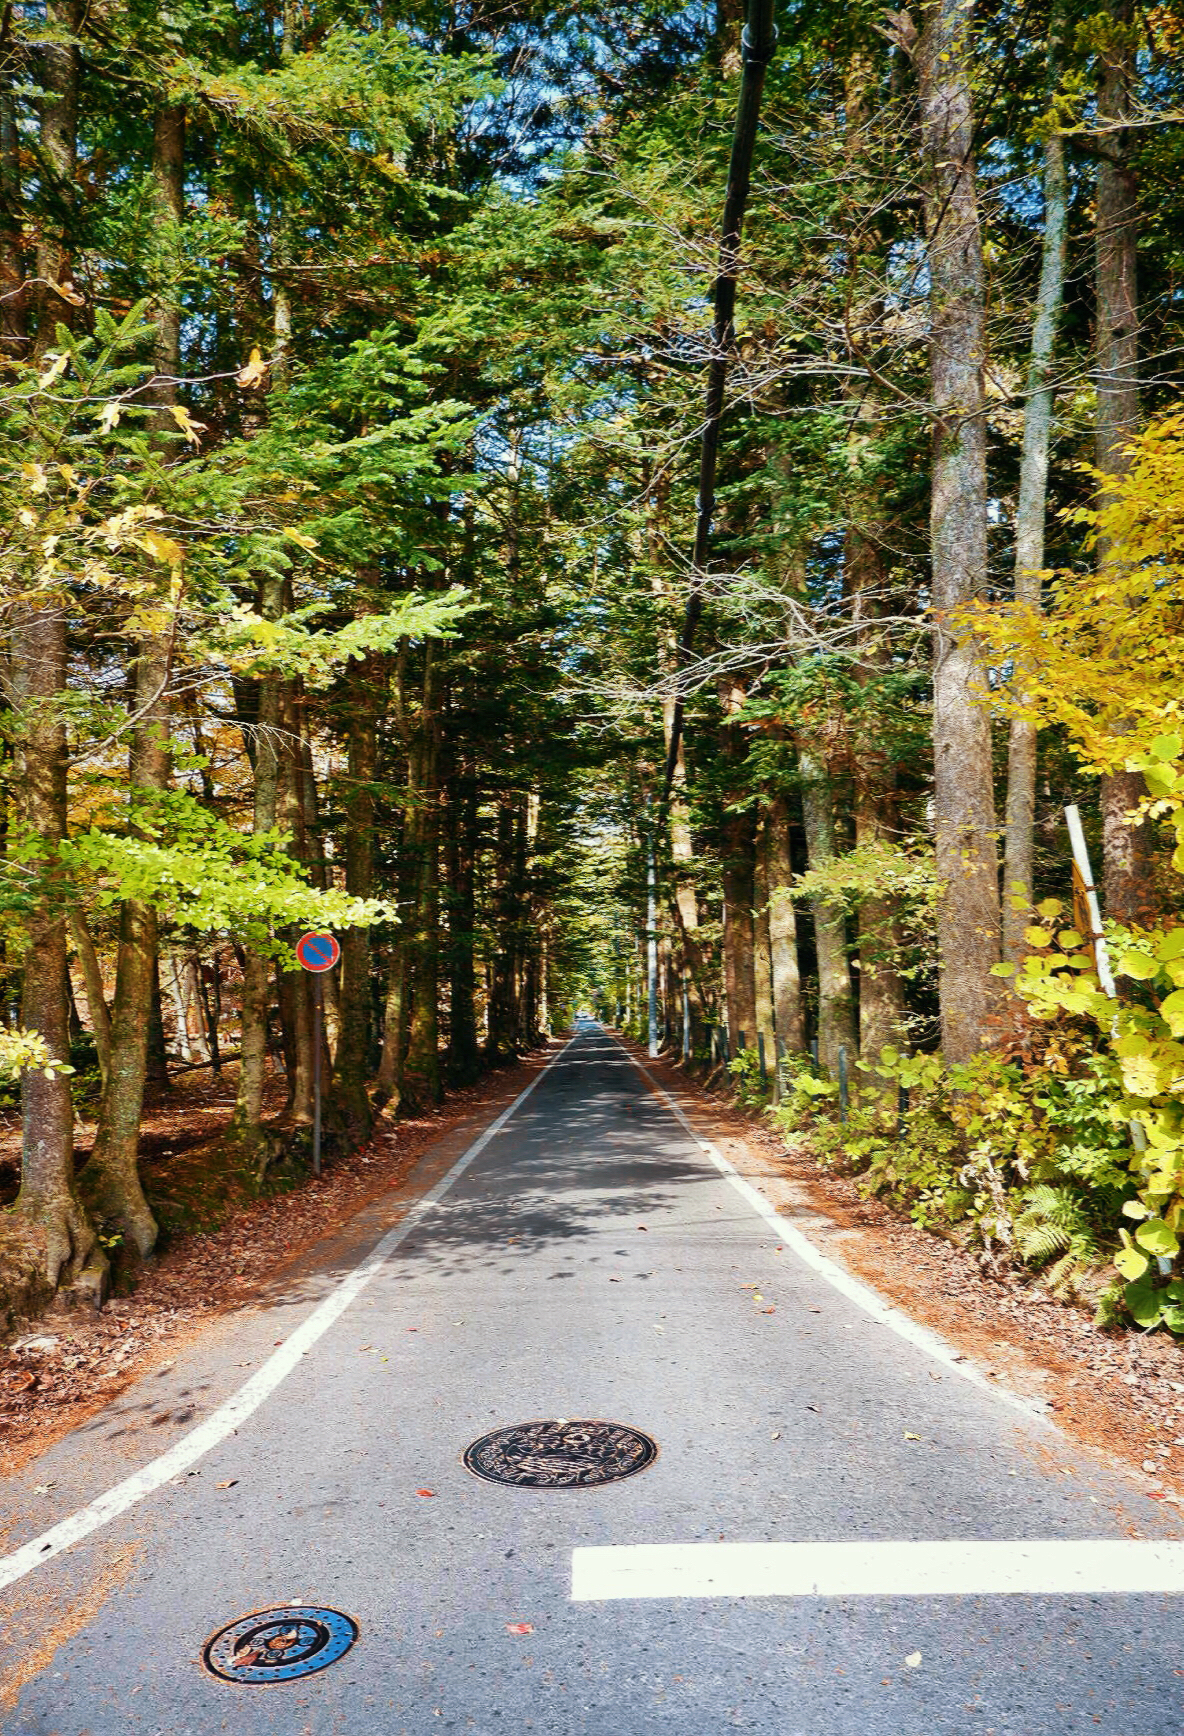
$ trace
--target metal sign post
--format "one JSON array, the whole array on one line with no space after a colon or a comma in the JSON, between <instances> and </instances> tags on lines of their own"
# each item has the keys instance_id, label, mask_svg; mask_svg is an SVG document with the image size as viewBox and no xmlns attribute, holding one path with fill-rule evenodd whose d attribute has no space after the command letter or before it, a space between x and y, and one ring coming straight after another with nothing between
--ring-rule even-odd
<instances>
[{"instance_id":1,"label":"metal sign post","mask_svg":"<svg viewBox=\"0 0 1184 1736\"><path fill-rule=\"evenodd\" d=\"M313 1066L314 1098L313 1153L313 1171L318 1177L321 1173L323 1005L323 988L321 976L336 965L341 955L341 946L332 934L311 931L302 936L295 946L296 956L302 968L314 976Z\"/></svg>"}]
</instances>

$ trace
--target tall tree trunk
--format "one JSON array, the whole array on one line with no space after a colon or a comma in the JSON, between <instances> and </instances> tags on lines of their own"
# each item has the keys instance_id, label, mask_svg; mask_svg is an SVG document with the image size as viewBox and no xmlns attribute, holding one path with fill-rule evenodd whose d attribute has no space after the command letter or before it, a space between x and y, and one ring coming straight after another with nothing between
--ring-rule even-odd
<instances>
[{"instance_id":1,"label":"tall tree trunk","mask_svg":"<svg viewBox=\"0 0 1184 1736\"><path fill-rule=\"evenodd\" d=\"M79 51L75 41L45 43L41 48L40 144L50 183L45 191L44 210L37 234L36 261L38 323L36 345L39 354L52 346L58 323L73 327L81 299L73 284L71 218L76 201L77 133L79 77ZM81 0L46 0L46 22L57 32L68 37L77 37L83 10Z\"/></svg>"},{"instance_id":2,"label":"tall tree trunk","mask_svg":"<svg viewBox=\"0 0 1184 1736\"><path fill-rule=\"evenodd\" d=\"M374 824L379 722L387 707L390 682L390 662L386 654L372 653L349 664L344 676L348 703L348 739L344 826L345 890L355 897L373 897L375 880ZM340 1029L334 1065L333 1099L351 1143L363 1143L373 1127L373 1111L368 1091L372 1003L370 981L371 944L367 927L345 929L341 939Z\"/></svg>"},{"instance_id":3,"label":"tall tree trunk","mask_svg":"<svg viewBox=\"0 0 1184 1736\"><path fill-rule=\"evenodd\" d=\"M769 918L772 982L776 1036L789 1053L801 1053L805 1047L804 1027L794 905L787 895L793 880L790 850L788 805L783 797L775 797L771 803L765 827L766 869L769 898Z\"/></svg>"},{"instance_id":4,"label":"tall tree trunk","mask_svg":"<svg viewBox=\"0 0 1184 1736\"><path fill-rule=\"evenodd\" d=\"M270 963L261 934L256 944L244 946L242 965L240 1064L236 1100L227 1137L251 1154L266 1146L262 1123L268 1052L268 1013L270 998ZM258 682L256 705L249 723L244 720L244 732L253 743L254 810L253 829L257 836L272 829L277 823L279 687L278 677L267 675ZM262 586L261 613L266 619L279 619L282 597L280 583L269 578Z\"/></svg>"},{"instance_id":5,"label":"tall tree trunk","mask_svg":"<svg viewBox=\"0 0 1184 1736\"><path fill-rule=\"evenodd\" d=\"M853 989L847 950L845 916L841 905L818 895L810 900L815 929L819 985L818 1038L820 1063L832 1077L837 1073L839 1047L845 1047L852 1064L856 1056L856 1027ZM804 739L799 742L799 767L809 870L822 870L836 857L832 794L825 757L815 745Z\"/></svg>"},{"instance_id":6,"label":"tall tree trunk","mask_svg":"<svg viewBox=\"0 0 1184 1736\"><path fill-rule=\"evenodd\" d=\"M285 1031L285 1054L291 1053L286 1114L296 1126L311 1126L314 1117L313 1036L311 978L301 967L280 973L280 1008ZM305 815L303 747L295 681L285 679L280 690L281 727L278 806L280 822L291 841L290 850L296 860L307 865L309 856L305 831ZM300 939L301 925L293 925L287 935L292 947ZM294 606L289 581L285 596L286 613Z\"/></svg>"},{"instance_id":7,"label":"tall tree trunk","mask_svg":"<svg viewBox=\"0 0 1184 1736\"><path fill-rule=\"evenodd\" d=\"M768 818L767 813L758 824L754 864L754 978L756 1031L763 1044L766 1066L771 1068L775 1057L775 1027L772 980L771 933L768 869Z\"/></svg>"},{"instance_id":8,"label":"tall tree trunk","mask_svg":"<svg viewBox=\"0 0 1184 1736\"><path fill-rule=\"evenodd\" d=\"M938 880L937 932L943 1050L949 1061L965 1060L991 1040L991 1021L1000 1001L1000 984L990 971L1001 955L1000 911L989 713L975 695L983 675L974 643L951 623L952 614L982 592L987 580L987 488L984 409L985 292L974 161L971 52L972 13L962 0L926 0L917 52L930 284L930 361L934 424L930 522L935 650L933 684L934 800Z\"/></svg>"},{"instance_id":9,"label":"tall tree trunk","mask_svg":"<svg viewBox=\"0 0 1184 1736\"><path fill-rule=\"evenodd\" d=\"M1069 188L1063 136L1054 130L1045 140L1043 172L1044 229L1040 281L1036 302L1027 383L1019 495L1016 517L1014 596L1018 604L1039 608L1044 557L1048 465L1053 403L1052 368L1063 297L1067 250ZM1016 717L1009 728L1002 928L1004 958L1018 962L1026 949L1022 931L1031 919L1027 911L1013 908L1013 897L1032 905L1037 741L1036 724ZM1050 102L1058 89L1062 61L1064 18L1059 4L1050 17L1048 51Z\"/></svg>"},{"instance_id":10,"label":"tall tree trunk","mask_svg":"<svg viewBox=\"0 0 1184 1736\"><path fill-rule=\"evenodd\" d=\"M85 1189L99 1219L121 1233L146 1258L155 1246L157 1227L142 1190L138 1169L138 1143L148 1065L149 1026L157 974L157 921L154 907L140 899L126 899L122 905L112 1021L110 1079L102 1100L92 1156L85 1173ZM153 180L156 211L168 243L164 250L159 298L154 401L158 407L151 420L150 432L163 460L178 434L171 410L178 400L177 387L180 365L179 255L177 245L183 220L184 113L174 108L158 112L154 121ZM134 800L148 800L166 790L171 776L169 684L173 649L172 625L142 638L136 659L135 724L129 776ZM179 1013L183 1054L189 1049L183 1007Z\"/></svg>"},{"instance_id":11,"label":"tall tree trunk","mask_svg":"<svg viewBox=\"0 0 1184 1736\"><path fill-rule=\"evenodd\" d=\"M89 928L81 911L73 907L69 917L70 931L78 957L85 986L89 1026L94 1040L98 1060L102 1090L106 1091L110 1070L111 1050L110 1015L105 997L102 970Z\"/></svg>"},{"instance_id":12,"label":"tall tree trunk","mask_svg":"<svg viewBox=\"0 0 1184 1736\"><path fill-rule=\"evenodd\" d=\"M475 776L469 771L454 770L449 782L449 810L444 842L448 936L447 945L450 1019L447 1075L454 1086L473 1082L480 1073L475 997L476 980L474 952L476 925L475 871L478 846L478 790Z\"/></svg>"},{"instance_id":13,"label":"tall tree trunk","mask_svg":"<svg viewBox=\"0 0 1184 1736\"><path fill-rule=\"evenodd\" d=\"M757 1027L755 972L754 877L754 823L750 811L727 815L722 834L722 881L725 909L724 958L729 1046L733 1057L739 1052L741 1036L747 1048L755 1046Z\"/></svg>"},{"instance_id":14,"label":"tall tree trunk","mask_svg":"<svg viewBox=\"0 0 1184 1736\"><path fill-rule=\"evenodd\" d=\"M28 298L19 131L13 85L18 53L13 26L13 6L4 6L2 32L0 36L0 359L23 360L28 350L27 310Z\"/></svg>"},{"instance_id":15,"label":"tall tree trunk","mask_svg":"<svg viewBox=\"0 0 1184 1736\"><path fill-rule=\"evenodd\" d=\"M1137 429L1139 407L1137 253L1138 229L1137 184L1129 131L1121 124L1131 116L1135 76L1136 36L1134 0L1109 0L1107 16L1110 27L1101 49L1097 115L1099 125L1095 239L1097 384L1096 466L1102 476L1099 505L1111 498L1113 483L1128 473L1131 460L1126 448ZM1104 886L1107 915L1127 923L1150 923L1155 917L1151 823L1128 824L1126 817L1147 794L1142 774L1121 770L1104 777L1101 790ZM1118 575L1120 565L1108 540L1100 537L1096 553L1099 580Z\"/></svg>"},{"instance_id":16,"label":"tall tree trunk","mask_svg":"<svg viewBox=\"0 0 1184 1736\"><path fill-rule=\"evenodd\" d=\"M41 1035L52 1057L66 1064L69 1059L65 893L57 852L67 830L67 750L62 698L66 685L67 651L65 608L59 600L48 598L15 611L12 666L23 817L33 837L40 839L46 851L38 900L27 919L27 944L23 964L22 1024ZM47 1239L47 1276L51 1285L66 1284L98 1303L105 1289L107 1263L91 1221L75 1190L72 1100L68 1075L33 1067L22 1076L22 1173L16 1211L41 1226Z\"/></svg>"},{"instance_id":17,"label":"tall tree trunk","mask_svg":"<svg viewBox=\"0 0 1184 1736\"><path fill-rule=\"evenodd\" d=\"M492 965L489 999L486 1053L489 1064L496 1065L515 1049L513 992L514 952L514 933L517 921L517 889L515 881L516 806L512 795L502 792L498 802L498 819L494 850L493 926L496 950Z\"/></svg>"},{"instance_id":18,"label":"tall tree trunk","mask_svg":"<svg viewBox=\"0 0 1184 1736\"><path fill-rule=\"evenodd\" d=\"M440 797L438 767L440 743L439 684L436 648L430 639L423 646L424 669L421 706L411 746L409 791L414 829L415 894L408 935L412 979L408 1004L408 1044L404 1061L401 1107L413 1110L440 1101L442 1091L439 1062L438 1002L439 994L439 883Z\"/></svg>"}]
</instances>

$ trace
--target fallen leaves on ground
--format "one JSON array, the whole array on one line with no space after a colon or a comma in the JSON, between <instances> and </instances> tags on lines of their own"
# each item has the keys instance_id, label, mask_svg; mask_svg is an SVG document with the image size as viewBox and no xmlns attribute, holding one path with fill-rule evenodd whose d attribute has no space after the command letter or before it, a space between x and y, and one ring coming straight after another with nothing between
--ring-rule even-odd
<instances>
[{"instance_id":1,"label":"fallen leaves on ground","mask_svg":"<svg viewBox=\"0 0 1184 1736\"><path fill-rule=\"evenodd\" d=\"M534 1632L533 1624L522 1622L517 1623L509 1623L505 1624L507 1633L515 1635L523 1635L530 1634Z\"/></svg>"},{"instance_id":2,"label":"fallen leaves on ground","mask_svg":"<svg viewBox=\"0 0 1184 1736\"><path fill-rule=\"evenodd\" d=\"M286 1265L404 1179L427 1146L486 1102L503 1100L529 1063L520 1063L450 1095L444 1105L418 1118L380 1129L373 1141L290 1192L250 1202L209 1234L180 1234L140 1278L133 1296L110 1300L98 1314L70 1313L36 1336L41 1349L21 1339L0 1353L0 1475L11 1475L151 1367L161 1368L160 1353L197 1331L218 1314L245 1306L280 1275ZM167 1182L170 1161L215 1136L230 1120L238 1065L226 1064L219 1082L181 1074L163 1102L151 1104L143 1122L145 1169ZM0 1147L12 1146L13 1161L19 1166L19 1116L0 1136ZM269 1103L276 1110L283 1102L284 1082L278 1074L268 1081Z\"/></svg>"},{"instance_id":3,"label":"fallen leaves on ground","mask_svg":"<svg viewBox=\"0 0 1184 1736\"><path fill-rule=\"evenodd\" d=\"M919 1667L922 1661L922 1655L920 1651L915 1651L907 1656L904 1661L907 1666L911 1668Z\"/></svg>"},{"instance_id":4,"label":"fallen leaves on ground","mask_svg":"<svg viewBox=\"0 0 1184 1736\"><path fill-rule=\"evenodd\" d=\"M921 1441L921 1435L909 1431L905 1431L904 1438L907 1441Z\"/></svg>"},{"instance_id":5,"label":"fallen leaves on ground","mask_svg":"<svg viewBox=\"0 0 1184 1736\"><path fill-rule=\"evenodd\" d=\"M415 1491L418 1496L431 1498L435 1496L435 1491L427 1488L420 1488Z\"/></svg>"}]
</instances>

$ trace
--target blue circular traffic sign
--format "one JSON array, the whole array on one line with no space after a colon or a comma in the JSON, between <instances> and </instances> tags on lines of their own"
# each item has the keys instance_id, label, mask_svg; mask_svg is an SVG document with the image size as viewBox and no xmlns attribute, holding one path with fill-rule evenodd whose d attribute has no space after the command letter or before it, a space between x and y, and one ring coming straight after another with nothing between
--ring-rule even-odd
<instances>
[{"instance_id":1,"label":"blue circular traffic sign","mask_svg":"<svg viewBox=\"0 0 1184 1736\"><path fill-rule=\"evenodd\" d=\"M297 959L304 969L316 973L327 971L336 964L341 955L340 945L333 935L320 932L310 932L302 936L295 946Z\"/></svg>"}]
</instances>

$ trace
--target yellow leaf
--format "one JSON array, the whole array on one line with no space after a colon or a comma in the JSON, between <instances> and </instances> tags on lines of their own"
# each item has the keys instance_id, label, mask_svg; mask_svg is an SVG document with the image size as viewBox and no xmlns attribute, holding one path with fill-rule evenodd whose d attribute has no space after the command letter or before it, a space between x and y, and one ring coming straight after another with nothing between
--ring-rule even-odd
<instances>
[{"instance_id":1,"label":"yellow leaf","mask_svg":"<svg viewBox=\"0 0 1184 1736\"><path fill-rule=\"evenodd\" d=\"M121 406L115 401L109 401L104 407L100 419L100 430L104 433L110 433L119 422L121 414Z\"/></svg>"},{"instance_id":2,"label":"yellow leaf","mask_svg":"<svg viewBox=\"0 0 1184 1736\"><path fill-rule=\"evenodd\" d=\"M38 462L28 462L21 465L22 474L30 484L33 494L45 493L48 485L45 470Z\"/></svg>"},{"instance_id":3,"label":"yellow leaf","mask_svg":"<svg viewBox=\"0 0 1184 1736\"><path fill-rule=\"evenodd\" d=\"M918 1434L906 1431L904 1435L904 1439L910 1441L920 1441L921 1437Z\"/></svg>"},{"instance_id":4,"label":"yellow leaf","mask_svg":"<svg viewBox=\"0 0 1184 1736\"><path fill-rule=\"evenodd\" d=\"M263 360L260 350L257 346L252 348L248 362L237 375L237 383L244 388L253 387L261 383L266 376L270 363Z\"/></svg>"},{"instance_id":5,"label":"yellow leaf","mask_svg":"<svg viewBox=\"0 0 1184 1736\"><path fill-rule=\"evenodd\" d=\"M39 388L44 389L56 382L64 373L69 363L69 356L67 352L54 356L49 367L39 376L38 383Z\"/></svg>"},{"instance_id":6,"label":"yellow leaf","mask_svg":"<svg viewBox=\"0 0 1184 1736\"><path fill-rule=\"evenodd\" d=\"M284 531L286 536L302 548L312 551L318 547L317 540L303 533L289 528Z\"/></svg>"},{"instance_id":7,"label":"yellow leaf","mask_svg":"<svg viewBox=\"0 0 1184 1736\"><path fill-rule=\"evenodd\" d=\"M200 444L200 433L206 430L207 425L196 421L192 418L188 409L182 405L172 405L170 409L175 422L190 443L196 447Z\"/></svg>"},{"instance_id":8,"label":"yellow leaf","mask_svg":"<svg viewBox=\"0 0 1184 1736\"><path fill-rule=\"evenodd\" d=\"M178 565L184 560L184 550L179 543L153 530L147 530L135 540L153 559L165 564Z\"/></svg>"}]
</instances>

